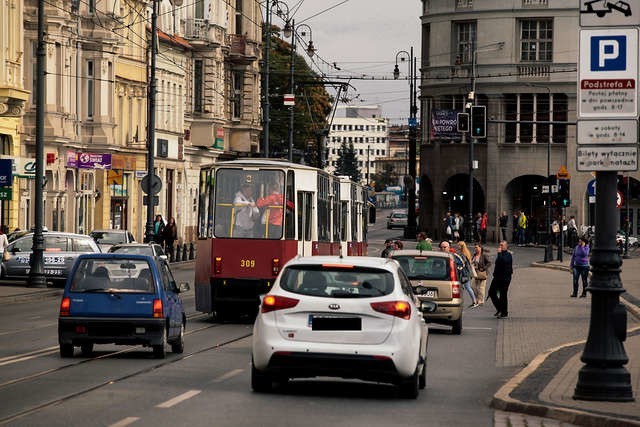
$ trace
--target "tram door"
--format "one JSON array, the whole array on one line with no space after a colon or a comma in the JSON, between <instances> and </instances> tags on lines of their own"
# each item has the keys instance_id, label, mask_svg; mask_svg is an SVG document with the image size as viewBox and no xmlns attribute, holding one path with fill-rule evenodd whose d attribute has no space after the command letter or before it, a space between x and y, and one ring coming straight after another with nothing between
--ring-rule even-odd
<instances>
[{"instance_id":1,"label":"tram door","mask_svg":"<svg viewBox=\"0 0 640 427\"><path fill-rule=\"evenodd\" d=\"M298 192L297 194L298 236L299 254L303 256L311 255L311 247L313 235L312 231L313 221L313 197L314 193L310 192Z\"/></svg>"}]
</instances>

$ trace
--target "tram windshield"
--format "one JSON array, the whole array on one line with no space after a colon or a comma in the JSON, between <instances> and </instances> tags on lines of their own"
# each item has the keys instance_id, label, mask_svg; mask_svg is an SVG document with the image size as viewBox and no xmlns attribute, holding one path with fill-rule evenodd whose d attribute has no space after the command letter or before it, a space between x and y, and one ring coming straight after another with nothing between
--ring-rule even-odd
<instances>
[{"instance_id":1,"label":"tram windshield","mask_svg":"<svg viewBox=\"0 0 640 427\"><path fill-rule=\"evenodd\" d=\"M215 183L214 236L220 238L231 238L278 239L282 238L285 209L293 210L293 204L285 199L285 176L283 171L273 170L250 170L221 168L216 171Z\"/></svg>"}]
</instances>

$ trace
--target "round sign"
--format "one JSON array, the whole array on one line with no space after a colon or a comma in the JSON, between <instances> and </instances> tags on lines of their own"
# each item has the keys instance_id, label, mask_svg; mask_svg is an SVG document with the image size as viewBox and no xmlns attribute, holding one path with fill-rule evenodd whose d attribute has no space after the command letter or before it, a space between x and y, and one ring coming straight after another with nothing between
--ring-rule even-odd
<instances>
[{"instance_id":1,"label":"round sign","mask_svg":"<svg viewBox=\"0 0 640 427\"><path fill-rule=\"evenodd\" d=\"M620 208L622 206L623 200L623 196L621 192L619 191L617 191L616 206L618 208Z\"/></svg>"},{"instance_id":2,"label":"round sign","mask_svg":"<svg viewBox=\"0 0 640 427\"><path fill-rule=\"evenodd\" d=\"M150 185L151 183L151 195L157 195L161 191L162 187L162 183L160 177L155 174L151 176ZM149 175L145 175L142 180L141 183L142 190L145 194L149 194Z\"/></svg>"}]
</instances>

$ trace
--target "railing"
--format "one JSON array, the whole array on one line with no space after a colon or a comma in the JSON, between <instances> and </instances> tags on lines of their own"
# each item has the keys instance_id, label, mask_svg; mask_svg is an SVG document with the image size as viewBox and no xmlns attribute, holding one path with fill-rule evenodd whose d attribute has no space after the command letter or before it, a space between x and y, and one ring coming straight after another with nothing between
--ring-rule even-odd
<instances>
[{"instance_id":1,"label":"railing","mask_svg":"<svg viewBox=\"0 0 640 427\"><path fill-rule=\"evenodd\" d=\"M185 38L192 40L200 40L216 44L221 45L224 40L224 29L216 25L210 23L203 19L191 18L185 20Z\"/></svg>"},{"instance_id":2,"label":"railing","mask_svg":"<svg viewBox=\"0 0 640 427\"><path fill-rule=\"evenodd\" d=\"M550 77L551 66L548 64L529 64L525 65L518 65L517 68L518 78L521 80L533 79L548 78Z\"/></svg>"},{"instance_id":3,"label":"railing","mask_svg":"<svg viewBox=\"0 0 640 427\"><path fill-rule=\"evenodd\" d=\"M523 7L548 7L548 0L522 0Z\"/></svg>"},{"instance_id":4,"label":"railing","mask_svg":"<svg viewBox=\"0 0 640 427\"><path fill-rule=\"evenodd\" d=\"M456 9L464 9L473 8L473 0L457 0L456 3Z\"/></svg>"},{"instance_id":5,"label":"railing","mask_svg":"<svg viewBox=\"0 0 640 427\"><path fill-rule=\"evenodd\" d=\"M242 55L246 55L246 46L247 48L246 36L237 34L228 34L228 43L230 50L230 54Z\"/></svg>"}]
</instances>

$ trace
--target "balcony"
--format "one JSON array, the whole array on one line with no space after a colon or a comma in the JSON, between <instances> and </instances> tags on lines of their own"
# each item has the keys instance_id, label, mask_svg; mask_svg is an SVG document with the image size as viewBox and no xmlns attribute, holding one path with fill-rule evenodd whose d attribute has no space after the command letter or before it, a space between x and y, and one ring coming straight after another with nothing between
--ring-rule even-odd
<instances>
[{"instance_id":1,"label":"balcony","mask_svg":"<svg viewBox=\"0 0 640 427\"><path fill-rule=\"evenodd\" d=\"M548 7L548 0L522 0L523 9L524 8L531 8Z\"/></svg>"},{"instance_id":2,"label":"balcony","mask_svg":"<svg viewBox=\"0 0 640 427\"><path fill-rule=\"evenodd\" d=\"M221 27L210 23L206 20L202 19L191 18L185 20L185 38L189 40L194 45L203 44L212 45L215 47L222 45L224 40L225 30Z\"/></svg>"},{"instance_id":3,"label":"balcony","mask_svg":"<svg viewBox=\"0 0 640 427\"><path fill-rule=\"evenodd\" d=\"M257 44L247 39L246 36L237 34L228 34L227 37L229 49L229 56L230 60L242 63L249 63L259 58L260 54L259 48Z\"/></svg>"},{"instance_id":4,"label":"balcony","mask_svg":"<svg viewBox=\"0 0 640 427\"><path fill-rule=\"evenodd\" d=\"M473 0L456 0L456 10L463 9L469 9L473 8Z\"/></svg>"},{"instance_id":5,"label":"balcony","mask_svg":"<svg viewBox=\"0 0 640 427\"><path fill-rule=\"evenodd\" d=\"M526 80L547 79L550 77L551 69L551 64L521 64L517 66L517 75L520 80Z\"/></svg>"}]
</instances>

